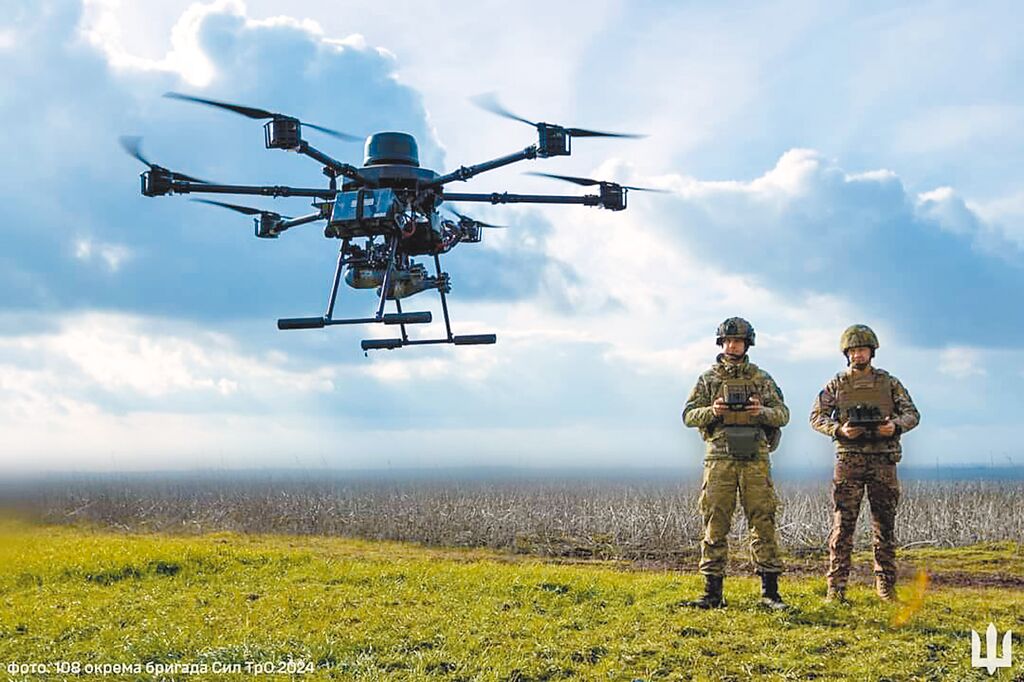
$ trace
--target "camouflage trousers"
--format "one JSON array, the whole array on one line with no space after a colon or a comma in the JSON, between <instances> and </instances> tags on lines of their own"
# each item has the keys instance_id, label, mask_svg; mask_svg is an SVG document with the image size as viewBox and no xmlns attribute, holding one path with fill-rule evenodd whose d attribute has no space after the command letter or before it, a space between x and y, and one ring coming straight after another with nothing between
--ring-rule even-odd
<instances>
[{"instance_id":1,"label":"camouflage trousers","mask_svg":"<svg viewBox=\"0 0 1024 682\"><path fill-rule=\"evenodd\" d=\"M861 454L843 453L836 460L832 490L833 508L833 522L829 539L830 563L827 575L828 585L835 587L845 587L851 568L851 555L856 524L865 490L869 501L874 537L874 572L894 582L896 573L895 519L900 493L895 464L884 454Z\"/></svg>"},{"instance_id":2,"label":"camouflage trousers","mask_svg":"<svg viewBox=\"0 0 1024 682\"><path fill-rule=\"evenodd\" d=\"M778 504L773 485L768 460L741 461L731 460L705 460L702 488L699 505L704 527L699 568L700 573L713 576L725 576L728 552L728 538L738 495L749 527L751 556L759 573L781 573L783 568L776 536L775 517Z\"/></svg>"}]
</instances>

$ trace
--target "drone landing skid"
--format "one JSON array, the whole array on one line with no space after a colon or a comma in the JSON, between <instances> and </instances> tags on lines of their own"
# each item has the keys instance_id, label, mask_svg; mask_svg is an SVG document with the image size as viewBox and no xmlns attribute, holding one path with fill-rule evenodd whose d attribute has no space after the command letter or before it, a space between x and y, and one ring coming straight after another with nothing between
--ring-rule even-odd
<instances>
[{"instance_id":1,"label":"drone landing skid","mask_svg":"<svg viewBox=\"0 0 1024 682\"><path fill-rule=\"evenodd\" d=\"M380 318L373 317L361 318L336 319L325 317L293 318L282 318L278 320L278 329L285 330L322 328L327 326L378 323L382 323L386 325L428 323L432 322L432 315L429 311L399 314L385 314Z\"/></svg>"},{"instance_id":2,"label":"drone landing skid","mask_svg":"<svg viewBox=\"0 0 1024 682\"><path fill-rule=\"evenodd\" d=\"M391 350L406 346L450 343L454 345L479 345L496 343L496 334L466 335L453 335L447 305L444 288L438 286L446 328L446 337L434 339L409 339L406 328L407 324L427 324L432 322L432 314L428 311L403 313L399 299L395 299L396 313L383 313L393 268L393 257L398 238L393 238L390 248L389 266L384 276L376 314L372 317L358 318L334 319L333 312L344 263L344 246L340 252L326 314L322 317L282 318L278 320L278 328L282 330L311 329L337 325L366 324L382 323L386 325L399 325L401 329L401 338L369 339L361 341L362 350ZM443 281L440 265L440 258L435 254L434 259L438 281Z\"/></svg>"}]
</instances>

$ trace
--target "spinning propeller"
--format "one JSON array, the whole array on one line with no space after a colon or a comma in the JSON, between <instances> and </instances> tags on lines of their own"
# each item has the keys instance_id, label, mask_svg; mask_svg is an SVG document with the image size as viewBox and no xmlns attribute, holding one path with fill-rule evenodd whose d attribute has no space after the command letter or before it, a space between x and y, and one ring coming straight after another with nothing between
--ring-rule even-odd
<instances>
[{"instance_id":1,"label":"spinning propeller","mask_svg":"<svg viewBox=\"0 0 1024 682\"><path fill-rule=\"evenodd\" d=\"M141 152L141 144L142 138L137 136L120 136L119 141L123 149L131 156L147 166L152 171L156 173L166 173L172 181L178 181L180 180L204 184L210 184L205 181L180 173L170 171L156 164L152 163L143 156Z\"/></svg>"},{"instance_id":2,"label":"spinning propeller","mask_svg":"<svg viewBox=\"0 0 1024 682\"><path fill-rule=\"evenodd\" d=\"M472 102L477 106L489 112L506 118L524 123L539 130L547 124L540 122L534 122L514 114L501 105L494 93L486 93L471 98ZM606 137L639 139L647 135L598 131L571 127L563 127L570 136L577 137Z\"/></svg>"},{"instance_id":3,"label":"spinning propeller","mask_svg":"<svg viewBox=\"0 0 1024 682\"><path fill-rule=\"evenodd\" d=\"M508 227L504 225L497 225L485 223L477 220L446 207L448 211L459 218L460 224L464 227L472 227L491 228L504 229Z\"/></svg>"},{"instance_id":4,"label":"spinning propeller","mask_svg":"<svg viewBox=\"0 0 1024 682\"><path fill-rule=\"evenodd\" d=\"M199 103L228 110L253 119L288 119L299 120L285 114L275 113L262 109L213 100L206 99L175 92L166 92L164 97ZM314 124L299 121L300 125L311 128L345 141L356 142L362 142L364 138L338 131Z\"/></svg>"},{"instance_id":5,"label":"spinning propeller","mask_svg":"<svg viewBox=\"0 0 1024 682\"><path fill-rule=\"evenodd\" d=\"M201 203L219 206L231 210L247 215L260 215L267 214L274 215L286 220L292 219L290 216L284 216L271 211L254 208L246 206L213 200L201 199L191 199L191 201Z\"/></svg>"},{"instance_id":6,"label":"spinning propeller","mask_svg":"<svg viewBox=\"0 0 1024 682\"><path fill-rule=\"evenodd\" d=\"M526 174L557 179L584 186L603 185L617 185L624 189L642 191L661 193L669 193L668 190L642 187L623 185L616 183L572 176L553 174L541 172L527 172Z\"/></svg>"}]
</instances>

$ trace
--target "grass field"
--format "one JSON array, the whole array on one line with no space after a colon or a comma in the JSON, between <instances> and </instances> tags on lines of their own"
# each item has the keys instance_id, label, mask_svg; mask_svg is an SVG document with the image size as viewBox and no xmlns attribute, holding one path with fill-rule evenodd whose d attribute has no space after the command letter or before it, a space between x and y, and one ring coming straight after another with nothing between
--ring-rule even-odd
<instances>
[{"instance_id":1,"label":"grass field","mask_svg":"<svg viewBox=\"0 0 1024 682\"><path fill-rule=\"evenodd\" d=\"M271 674L263 679L458 680L852 679L861 680L1024 679L1024 592L1014 581L1024 573L1024 548L1009 542L963 548L912 550L902 554L905 567L930 568L937 580L919 596L906 584L903 606L880 605L864 583L852 589L850 607L822 604L822 579L805 573L783 580L784 593L796 608L775 614L758 609L756 580L745 576L727 580L728 610L697 612L680 604L699 593L700 577L691 573L639 570L634 565L592 561L556 563L489 550L424 548L418 545L309 536L124 534L83 528L13 525L4 530L0 552L0 661L10 679L198 680L252 679L255 672L292 671L292 675ZM970 667L970 629L983 630L989 622L1015 630L1016 665L993 676ZM137 665L142 672L84 674L87 665ZM988 587L970 587L972 574Z\"/></svg>"}]
</instances>

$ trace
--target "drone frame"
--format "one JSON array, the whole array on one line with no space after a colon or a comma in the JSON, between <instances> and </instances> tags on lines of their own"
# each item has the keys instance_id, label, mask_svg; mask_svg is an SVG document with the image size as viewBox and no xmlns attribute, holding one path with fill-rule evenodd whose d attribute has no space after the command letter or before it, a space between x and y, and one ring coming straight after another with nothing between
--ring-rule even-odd
<instances>
[{"instance_id":1,"label":"drone frame","mask_svg":"<svg viewBox=\"0 0 1024 682\"><path fill-rule=\"evenodd\" d=\"M316 213L287 219L274 212L252 209L245 212L257 212L255 234L261 238L276 238L287 229L328 218L327 209L338 194L337 177L346 178L345 189L376 188L380 184L352 165L337 160L312 146L302 138L300 121L294 117L168 92L170 96L229 109L252 118L270 118L265 127L265 148L297 152L320 163L329 181L328 189L295 187L280 185L243 185L210 183L186 176L148 162L121 140L131 154L150 167L141 175L143 195L151 197L172 194L206 193L282 197L306 197L324 200ZM470 166L461 166L453 171L416 184L414 192L433 192L433 212L445 201L491 203L572 204L606 208L614 211L625 210L628 189L646 189L625 187L616 183L553 176L582 184L599 184L600 194L572 195L494 193L448 193L443 186L454 181L465 181L479 174L525 160L570 155L572 135L627 137L631 136L569 128L547 123L533 123L510 114L499 107L493 112L530 124L537 129L538 141L522 150ZM282 330L309 329L338 325L381 324L400 327L400 338L364 339L361 344L363 351L401 348L405 346L436 344L475 345L496 343L496 334L454 335L452 329L446 295L447 275L441 271L440 252L432 252L437 283L432 287L438 289L445 325L445 335L441 338L409 339L407 325L432 323L431 312L403 312L399 295L394 295L396 313L385 313L401 239L398 227L386 234L387 263L374 316L358 318L334 318L334 312L343 270L350 261L345 258L351 237L343 237L324 316L317 317L279 318L276 325ZM318 126L306 125L345 138L351 137Z\"/></svg>"}]
</instances>

